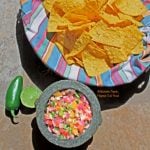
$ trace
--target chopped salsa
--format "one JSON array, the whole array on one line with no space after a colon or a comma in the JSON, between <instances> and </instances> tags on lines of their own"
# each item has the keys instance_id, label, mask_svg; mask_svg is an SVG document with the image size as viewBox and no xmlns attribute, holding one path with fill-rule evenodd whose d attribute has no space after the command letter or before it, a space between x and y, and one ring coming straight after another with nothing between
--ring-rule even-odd
<instances>
[{"instance_id":1,"label":"chopped salsa","mask_svg":"<svg viewBox=\"0 0 150 150\"><path fill-rule=\"evenodd\" d=\"M49 99L46 107L44 117L44 121L47 127L48 127L48 131L52 133L61 139L73 139L79 136L84 133L86 129L90 126L90 123L92 119L92 113L90 105L85 95L84 95L80 92L73 89L66 89L64 90L58 91L53 94Z\"/></svg>"}]
</instances>

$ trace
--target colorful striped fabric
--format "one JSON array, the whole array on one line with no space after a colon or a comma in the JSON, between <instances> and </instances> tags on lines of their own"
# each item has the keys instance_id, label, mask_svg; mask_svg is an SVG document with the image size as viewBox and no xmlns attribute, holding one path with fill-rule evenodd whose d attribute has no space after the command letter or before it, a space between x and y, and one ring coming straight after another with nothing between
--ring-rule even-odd
<instances>
[{"instance_id":1,"label":"colorful striped fabric","mask_svg":"<svg viewBox=\"0 0 150 150\"><path fill-rule=\"evenodd\" d=\"M22 18L25 31L27 37L35 52L45 65L47 66L61 76L65 77L66 78L79 81L88 85L99 86L111 87L120 85L132 82L134 80L139 76L145 71L150 68L150 62L144 62L140 60L142 54L137 56L130 56L130 57L127 62L125 62L114 67L110 70L106 72L95 77L88 77L84 69L79 67L75 65L68 65L57 47L53 42L54 41L49 41L46 36L46 30L48 22L48 19L46 15L45 11L42 5L41 0L21 0ZM146 33L144 38L142 39L148 44L150 44L150 11L148 11L148 16L145 17L141 22L145 25L140 30L145 33ZM150 10L150 0L143 0L143 2Z\"/></svg>"}]
</instances>

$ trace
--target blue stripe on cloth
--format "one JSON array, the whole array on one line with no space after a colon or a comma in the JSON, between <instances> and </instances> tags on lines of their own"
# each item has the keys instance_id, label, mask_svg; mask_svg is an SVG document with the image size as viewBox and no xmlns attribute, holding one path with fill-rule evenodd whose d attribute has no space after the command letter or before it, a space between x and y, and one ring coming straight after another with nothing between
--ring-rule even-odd
<instances>
[{"instance_id":1,"label":"blue stripe on cloth","mask_svg":"<svg viewBox=\"0 0 150 150\"><path fill-rule=\"evenodd\" d=\"M150 68L150 62L148 61L146 62L141 62L144 67L148 69ZM136 59L140 59L142 56L142 54L141 54L137 56L138 58Z\"/></svg>"},{"instance_id":2,"label":"blue stripe on cloth","mask_svg":"<svg viewBox=\"0 0 150 150\"><path fill-rule=\"evenodd\" d=\"M26 0L28 1L24 3L21 7L22 11L26 14L29 14L27 13L31 12L32 8L32 0Z\"/></svg>"},{"instance_id":3,"label":"blue stripe on cloth","mask_svg":"<svg viewBox=\"0 0 150 150\"><path fill-rule=\"evenodd\" d=\"M37 53L40 58L42 58L42 57L46 50L49 43L49 40L45 39L41 46L37 52Z\"/></svg>"},{"instance_id":4,"label":"blue stripe on cloth","mask_svg":"<svg viewBox=\"0 0 150 150\"><path fill-rule=\"evenodd\" d=\"M43 7L41 3L37 8L36 10L32 15L30 19L30 26L31 26L33 22L43 9Z\"/></svg>"},{"instance_id":5,"label":"blue stripe on cloth","mask_svg":"<svg viewBox=\"0 0 150 150\"><path fill-rule=\"evenodd\" d=\"M150 68L150 62L142 62L143 66L146 68Z\"/></svg>"},{"instance_id":6,"label":"blue stripe on cloth","mask_svg":"<svg viewBox=\"0 0 150 150\"><path fill-rule=\"evenodd\" d=\"M96 85L96 78L95 77L91 77L90 80L90 84L92 85Z\"/></svg>"},{"instance_id":7,"label":"blue stripe on cloth","mask_svg":"<svg viewBox=\"0 0 150 150\"><path fill-rule=\"evenodd\" d=\"M120 68L118 72L125 84L126 82L127 84L128 79L122 68L124 65L124 63L122 63L121 65L120 63Z\"/></svg>"},{"instance_id":8,"label":"blue stripe on cloth","mask_svg":"<svg viewBox=\"0 0 150 150\"><path fill-rule=\"evenodd\" d=\"M86 74L83 68L80 68L78 76L78 81L85 82L86 80Z\"/></svg>"},{"instance_id":9,"label":"blue stripe on cloth","mask_svg":"<svg viewBox=\"0 0 150 150\"><path fill-rule=\"evenodd\" d=\"M64 73L64 77L68 78L69 74L70 74L71 66L67 65Z\"/></svg>"},{"instance_id":10,"label":"blue stripe on cloth","mask_svg":"<svg viewBox=\"0 0 150 150\"><path fill-rule=\"evenodd\" d=\"M48 18L44 18L44 19L40 26L39 25L38 33L34 36L32 40L30 41L32 46L34 47L38 44L36 43L39 43L40 39L41 41L42 36L46 29L47 28Z\"/></svg>"},{"instance_id":11,"label":"blue stripe on cloth","mask_svg":"<svg viewBox=\"0 0 150 150\"><path fill-rule=\"evenodd\" d=\"M56 46L54 45L52 52L47 62L48 66L55 71L57 67L59 60L61 57L62 56L60 52Z\"/></svg>"},{"instance_id":12,"label":"blue stripe on cloth","mask_svg":"<svg viewBox=\"0 0 150 150\"><path fill-rule=\"evenodd\" d=\"M111 71L110 70L106 72L102 74L101 73L101 77L103 84L104 85L111 86L115 85L114 84L111 78Z\"/></svg>"},{"instance_id":13,"label":"blue stripe on cloth","mask_svg":"<svg viewBox=\"0 0 150 150\"><path fill-rule=\"evenodd\" d=\"M122 69L118 71L120 72L119 73L121 77L125 84L126 83L128 82L128 79L126 75Z\"/></svg>"},{"instance_id":14,"label":"blue stripe on cloth","mask_svg":"<svg viewBox=\"0 0 150 150\"><path fill-rule=\"evenodd\" d=\"M142 21L142 22L144 25L145 26L150 26L150 16L148 16L144 17L144 19Z\"/></svg>"},{"instance_id":15,"label":"blue stripe on cloth","mask_svg":"<svg viewBox=\"0 0 150 150\"><path fill-rule=\"evenodd\" d=\"M150 4L149 4L145 6L148 8L146 9L150 10Z\"/></svg>"},{"instance_id":16,"label":"blue stripe on cloth","mask_svg":"<svg viewBox=\"0 0 150 150\"><path fill-rule=\"evenodd\" d=\"M134 56L130 58L132 59L130 61L132 68L137 76L139 76L143 71L138 67L140 66L137 66L136 62L139 56Z\"/></svg>"}]
</instances>

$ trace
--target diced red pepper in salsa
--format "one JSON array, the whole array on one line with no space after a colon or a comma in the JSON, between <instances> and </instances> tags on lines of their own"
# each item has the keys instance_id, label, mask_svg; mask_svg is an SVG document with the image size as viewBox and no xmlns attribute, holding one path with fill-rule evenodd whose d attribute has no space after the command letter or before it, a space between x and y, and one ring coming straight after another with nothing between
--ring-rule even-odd
<instances>
[{"instance_id":1,"label":"diced red pepper in salsa","mask_svg":"<svg viewBox=\"0 0 150 150\"><path fill-rule=\"evenodd\" d=\"M49 132L51 132L62 139L73 139L81 134L85 132L85 131L90 125L90 123L92 119L92 112L89 103L87 99L82 93L77 91L73 89L69 89L65 90L55 92L49 99L45 112L44 117L44 121L45 123L48 127Z\"/></svg>"}]
</instances>

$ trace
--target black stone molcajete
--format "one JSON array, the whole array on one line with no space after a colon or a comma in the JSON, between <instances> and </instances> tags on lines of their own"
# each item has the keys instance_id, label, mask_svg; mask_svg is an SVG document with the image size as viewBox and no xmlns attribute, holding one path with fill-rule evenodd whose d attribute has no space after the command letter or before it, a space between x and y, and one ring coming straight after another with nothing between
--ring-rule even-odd
<instances>
[{"instance_id":1,"label":"black stone molcajete","mask_svg":"<svg viewBox=\"0 0 150 150\"><path fill-rule=\"evenodd\" d=\"M90 88L83 84L76 81L70 80L62 80L57 82L56 82L47 87L42 94L36 104L36 118L38 127L43 136L50 142L58 146L68 148L78 147L86 142L90 139L91 139L94 134L101 123L102 122L101 115L101 110L100 105L96 96L92 90ZM70 88L71 88L76 90L82 93L86 96L89 101L91 107L92 113L92 120L88 129L86 129L85 133L82 134L74 139L68 140L65 139L65 140L60 139L56 136L49 132L47 127L44 122L44 113L48 100L53 93L59 90L67 89Z\"/></svg>"}]
</instances>

